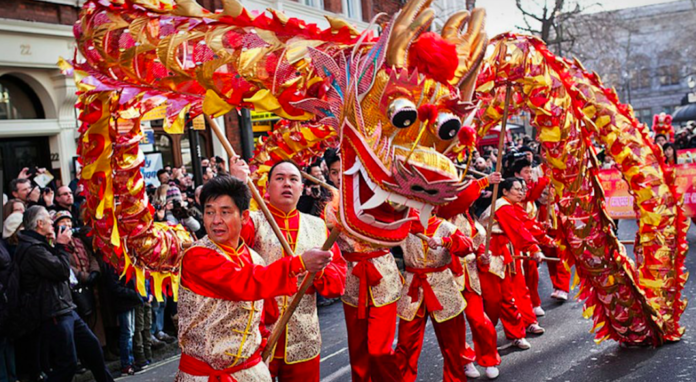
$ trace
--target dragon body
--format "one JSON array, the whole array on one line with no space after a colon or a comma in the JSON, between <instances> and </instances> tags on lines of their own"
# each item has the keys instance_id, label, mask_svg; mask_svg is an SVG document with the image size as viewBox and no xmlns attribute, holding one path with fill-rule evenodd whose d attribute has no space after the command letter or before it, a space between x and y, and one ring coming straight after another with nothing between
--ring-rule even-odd
<instances>
[{"instance_id":1,"label":"dragon body","mask_svg":"<svg viewBox=\"0 0 696 382\"><path fill-rule=\"evenodd\" d=\"M594 315L598 339L611 338L623 342L654 345L681 337L678 319L685 306L679 295L687 274L683 270L686 224L672 180L661 168L661 154L650 142L644 127L637 124L629 108L618 103L614 92L602 87L598 77L575 63L553 57L538 39L507 35L494 40L494 53L483 59L488 42L483 29L484 13L479 10L455 13L438 34L427 32L434 17L429 0L413 0L383 26L378 38L368 31L361 34L341 19L328 18L331 28L324 30L278 13L252 15L234 0L225 1L223 9L212 13L192 1L138 0L93 0L86 3L75 29L79 53L65 69L74 73L79 90L82 178L89 190L86 207L97 245L105 251L110 262L141 277L146 270L161 280L178 271L182 244L191 239L177 228L154 223L139 171L144 158L138 150L140 117L154 108L166 103L165 130L180 134L187 118L203 113L216 116L241 106L274 113L287 121L259 149L252 164L262 167L285 157L303 162L328 146L338 146L343 163L335 216L345 235L373 247L396 246L407 237L415 208L426 223L434 207L454 200L465 185L455 164L444 153L458 151L458 135L464 122L474 111L472 96L480 102L475 122L480 135L501 120L504 88L514 89L512 110L531 111L558 196L557 201L573 259L583 280L580 297L586 300L586 314ZM636 266L611 231L592 153L592 142L602 142L619 164L636 197L640 224Z\"/></svg>"}]
</instances>

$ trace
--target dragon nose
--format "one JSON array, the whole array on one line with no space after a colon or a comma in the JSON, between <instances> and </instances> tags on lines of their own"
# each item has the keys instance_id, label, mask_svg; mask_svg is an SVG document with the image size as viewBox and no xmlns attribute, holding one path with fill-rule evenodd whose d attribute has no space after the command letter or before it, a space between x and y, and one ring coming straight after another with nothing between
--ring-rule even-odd
<instances>
[{"instance_id":1,"label":"dragon nose","mask_svg":"<svg viewBox=\"0 0 696 382\"><path fill-rule=\"evenodd\" d=\"M437 195L440 191L436 189L427 189L419 185L414 185L410 187L411 191L419 193L424 193L433 196Z\"/></svg>"}]
</instances>

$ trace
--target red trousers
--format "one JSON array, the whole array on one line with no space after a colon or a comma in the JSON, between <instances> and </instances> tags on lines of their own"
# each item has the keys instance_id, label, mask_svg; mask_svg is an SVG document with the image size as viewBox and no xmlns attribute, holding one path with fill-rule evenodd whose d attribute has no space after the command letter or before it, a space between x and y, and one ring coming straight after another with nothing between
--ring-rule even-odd
<instances>
[{"instance_id":1,"label":"red trousers","mask_svg":"<svg viewBox=\"0 0 696 382\"><path fill-rule=\"evenodd\" d=\"M561 290L567 293L570 291L570 283L571 275L570 271L566 267L565 262L547 262L548 269L550 278L553 285L554 289ZM558 253L556 248L543 248L546 256L551 257L559 258Z\"/></svg>"},{"instance_id":2,"label":"red trousers","mask_svg":"<svg viewBox=\"0 0 696 382\"><path fill-rule=\"evenodd\" d=\"M440 323L431 318L436 337L444 360L443 375L443 382L458 382L467 380L464 370L464 360L462 356L466 346L465 335L466 329L463 315L459 314L455 317ZM397 355L398 363L401 369L402 381L407 382L413 382L417 380L418 366L418 360L421 352L426 323L429 315L422 305L415 318L411 321L400 319L398 335Z\"/></svg>"},{"instance_id":3,"label":"red trousers","mask_svg":"<svg viewBox=\"0 0 696 382\"><path fill-rule=\"evenodd\" d=\"M525 277L522 272L521 267L522 266L518 261L517 268L517 272L514 274L508 274L508 277L513 277L514 293L515 302L522 317L522 322L525 328L532 324L538 323L537 318L534 312L529 290L526 283Z\"/></svg>"},{"instance_id":4,"label":"red trousers","mask_svg":"<svg viewBox=\"0 0 696 382\"><path fill-rule=\"evenodd\" d=\"M320 356L317 356L310 360L293 364L288 364L281 358L274 358L268 367L274 381L283 382L320 382Z\"/></svg>"},{"instance_id":5,"label":"red trousers","mask_svg":"<svg viewBox=\"0 0 696 382\"><path fill-rule=\"evenodd\" d=\"M525 338L526 334L526 326L522 323L522 318L515 301L514 288L511 275L509 274L503 279L486 271L480 271L479 276L482 289L482 294L484 305L484 310L494 326L501 320L505 334L507 339L514 339Z\"/></svg>"},{"instance_id":6,"label":"red trousers","mask_svg":"<svg viewBox=\"0 0 696 382\"><path fill-rule=\"evenodd\" d=\"M344 313L346 321L348 340L348 348L351 365L353 382L376 382L401 381L400 372L392 346L396 329L396 319L397 315L396 302L381 307L367 306L366 318L358 319L358 308L349 305L344 303Z\"/></svg>"},{"instance_id":7,"label":"red trousers","mask_svg":"<svg viewBox=\"0 0 696 382\"><path fill-rule=\"evenodd\" d=\"M465 311L466 317L471 329L473 338L476 362L483 367L490 367L500 365L501 359L497 349L497 333L493 324L484 311L483 298L477 294L468 290L462 292L467 304ZM465 361L471 357L465 354ZM465 340L465 335L463 335L461 340Z\"/></svg>"},{"instance_id":8,"label":"red trousers","mask_svg":"<svg viewBox=\"0 0 696 382\"><path fill-rule=\"evenodd\" d=\"M530 261L526 260L522 261L524 269L524 273L525 283L528 289L531 302L532 306L536 307L541 305L541 301L538 290L539 283L539 279L538 264L534 261Z\"/></svg>"}]
</instances>

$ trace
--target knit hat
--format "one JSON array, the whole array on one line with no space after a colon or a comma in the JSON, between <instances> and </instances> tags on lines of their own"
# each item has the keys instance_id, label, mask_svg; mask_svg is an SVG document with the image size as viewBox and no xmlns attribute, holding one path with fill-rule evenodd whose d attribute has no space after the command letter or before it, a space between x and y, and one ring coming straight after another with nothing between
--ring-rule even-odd
<instances>
[{"instance_id":1,"label":"knit hat","mask_svg":"<svg viewBox=\"0 0 696 382\"><path fill-rule=\"evenodd\" d=\"M56 211L56 212L52 217L54 225L58 223L61 219L68 218L72 220L72 216L70 212L66 210L59 210L61 211Z\"/></svg>"},{"instance_id":2,"label":"knit hat","mask_svg":"<svg viewBox=\"0 0 696 382\"><path fill-rule=\"evenodd\" d=\"M19 212L14 212L8 216L4 223L3 232L3 238L6 239L13 235L19 228L22 224L23 218L23 213Z\"/></svg>"},{"instance_id":3,"label":"knit hat","mask_svg":"<svg viewBox=\"0 0 696 382\"><path fill-rule=\"evenodd\" d=\"M174 186L170 186L167 192L166 202L169 203L174 201L175 200L182 202L183 200L182 195L178 187Z\"/></svg>"}]
</instances>

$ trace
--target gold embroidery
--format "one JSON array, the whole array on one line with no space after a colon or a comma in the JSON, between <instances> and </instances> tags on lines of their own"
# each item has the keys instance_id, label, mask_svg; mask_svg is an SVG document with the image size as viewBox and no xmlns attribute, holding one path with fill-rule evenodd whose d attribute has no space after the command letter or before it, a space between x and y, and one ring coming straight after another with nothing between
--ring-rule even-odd
<instances>
[{"instance_id":1,"label":"gold embroidery","mask_svg":"<svg viewBox=\"0 0 696 382\"><path fill-rule=\"evenodd\" d=\"M316 293L307 293L302 299L297 309L290 319L286 328L286 347L284 353L284 359L286 363L291 364L310 360L319 355L321 348L321 339L318 316L316 310ZM297 239L294 244L295 255L299 255L312 248L321 247L327 237L326 226L322 220L310 215L300 213ZM283 250L264 216L255 211L251 216L256 229L254 247L269 265L283 257ZM289 304L289 296L280 296L276 298L281 315ZM284 226L287 228L289 223L286 219ZM298 287L301 282L301 277L298 281ZM292 213L285 216L289 217Z\"/></svg>"},{"instance_id":2,"label":"gold embroidery","mask_svg":"<svg viewBox=\"0 0 696 382\"><path fill-rule=\"evenodd\" d=\"M181 288L179 294L179 341L182 352L186 353L207 363L215 369L224 369L244 361L254 354L261 344L261 336L258 329L261 317L262 300L256 301L232 301L207 297L196 294L186 288ZM201 247L214 251L232 262L230 254L225 252L207 237L195 243L193 247ZM261 369L252 368L239 373L245 376L243 380L256 381L268 381L264 378L265 372ZM199 381L198 377L194 377L180 372L176 381ZM265 265L263 259L257 254L250 250L251 259L254 264Z\"/></svg>"},{"instance_id":3,"label":"gold embroidery","mask_svg":"<svg viewBox=\"0 0 696 382\"><path fill-rule=\"evenodd\" d=\"M443 322L459 315L466 308L466 302L460 292L461 291L450 269L445 269L444 271L428 273L427 279L443 309L435 312L429 312L437 322ZM445 266L451 263L452 259L451 254L446 248L440 247L431 250L428 246L424 251L423 241L414 235L409 235L402 245L406 266L414 268L436 268ZM411 300L408 292L414 277L412 273L406 271L406 281L401 290L401 297L397 305L397 312L400 317L408 321L413 319L423 301L423 291L419 289L418 300ZM433 238L442 238L451 236L457 229L455 225L443 220L434 233Z\"/></svg>"}]
</instances>

